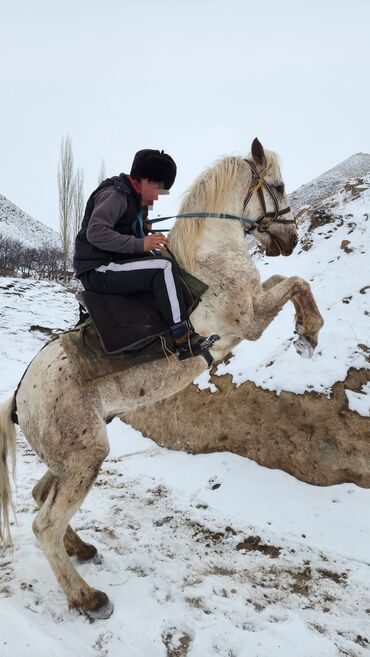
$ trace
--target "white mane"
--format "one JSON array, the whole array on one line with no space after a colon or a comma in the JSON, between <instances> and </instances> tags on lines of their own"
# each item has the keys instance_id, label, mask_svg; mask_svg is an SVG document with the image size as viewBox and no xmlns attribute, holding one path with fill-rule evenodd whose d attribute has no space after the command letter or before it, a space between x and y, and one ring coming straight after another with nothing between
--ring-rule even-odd
<instances>
[{"instance_id":1,"label":"white mane","mask_svg":"<svg viewBox=\"0 0 370 657\"><path fill-rule=\"evenodd\" d=\"M229 201L233 189L238 186L247 193L251 178L250 168L242 157L228 156L218 160L199 175L185 193L178 214L198 212L225 213L230 212ZM182 218L177 219L170 235L172 249L181 266L190 271L194 261L196 246L202 235L205 223L204 218L200 217ZM281 175L277 156L274 152L265 150L267 162L267 175L280 179ZM240 215L243 210L240 206Z\"/></svg>"}]
</instances>

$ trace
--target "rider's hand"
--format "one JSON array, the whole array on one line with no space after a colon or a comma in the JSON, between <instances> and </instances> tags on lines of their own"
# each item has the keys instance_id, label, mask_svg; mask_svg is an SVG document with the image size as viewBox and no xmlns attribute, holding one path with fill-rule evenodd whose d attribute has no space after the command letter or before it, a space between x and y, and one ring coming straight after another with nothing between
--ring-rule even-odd
<instances>
[{"instance_id":1,"label":"rider's hand","mask_svg":"<svg viewBox=\"0 0 370 657\"><path fill-rule=\"evenodd\" d=\"M165 245L169 244L169 240L161 233L154 233L149 235L144 238L144 251L150 251L154 249L162 249Z\"/></svg>"}]
</instances>

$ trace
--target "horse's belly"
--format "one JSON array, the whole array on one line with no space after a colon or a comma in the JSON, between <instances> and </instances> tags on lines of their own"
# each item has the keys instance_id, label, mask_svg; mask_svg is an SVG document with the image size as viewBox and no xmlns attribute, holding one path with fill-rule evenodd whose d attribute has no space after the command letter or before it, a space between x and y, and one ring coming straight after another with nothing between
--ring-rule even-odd
<instances>
[{"instance_id":1,"label":"horse's belly","mask_svg":"<svg viewBox=\"0 0 370 657\"><path fill-rule=\"evenodd\" d=\"M55 340L40 351L30 365L22 381L17 394L17 410L20 427L37 452L38 436L43 436L57 427L64 433L63 427L68 426L70 431L75 429L91 415L105 421L126 412L135 410L140 407L152 405L182 390L207 367L204 360L199 357L180 363L173 355L166 359L138 366L122 373L101 378L92 383L80 385L76 372L67 357L59 341Z\"/></svg>"}]
</instances>

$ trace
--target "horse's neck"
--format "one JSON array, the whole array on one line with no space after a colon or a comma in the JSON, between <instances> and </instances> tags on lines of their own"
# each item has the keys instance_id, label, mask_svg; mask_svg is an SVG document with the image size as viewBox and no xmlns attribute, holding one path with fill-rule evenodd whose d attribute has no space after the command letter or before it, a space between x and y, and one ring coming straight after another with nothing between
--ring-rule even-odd
<instances>
[{"instance_id":1,"label":"horse's neck","mask_svg":"<svg viewBox=\"0 0 370 657\"><path fill-rule=\"evenodd\" d=\"M191 317L195 329L202 334L218 333L222 338L221 343L217 343L217 357L221 357L225 354L243 338L240 328L240 317L253 315L252 302L253 288L261 285L258 272L250 256L241 223L235 220L212 218L204 218L204 230L197 238L193 263L189 270L193 274L208 284L209 288ZM240 216L248 181L239 175L238 183L234 184L221 212ZM194 208L190 206L182 209L182 211L207 211L207 207ZM176 256L176 238L174 242ZM182 242L182 247L187 247Z\"/></svg>"},{"instance_id":2,"label":"horse's neck","mask_svg":"<svg viewBox=\"0 0 370 657\"><path fill-rule=\"evenodd\" d=\"M224 288L224 284L227 279L232 283L237 277L250 276L253 271L257 272L254 263L251 259L244 235L244 231L240 221L228 219L209 218L205 220L205 227L196 247L194 263L194 274L205 277L216 294L220 287ZM241 187L235 185L222 212L236 216L240 216L245 190Z\"/></svg>"},{"instance_id":3,"label":"horse's neck","mask_svg":"<svg viewBox=\"0 0 370 657\"><path fill-rule=\"evenodd\" d=\"M217 358L223 358L242 338L240 318L253 314L251 288L257 288L260 284L259 273L252 260L240 224L229 220L209 219L197 248L193 273L210 286L205 294L203 300L193 314L192 319L195 329L202 334L218 333L222 339L217 345Z\"/></svg>"},{"instance_id":4,"label":"horse's neck","mask_svg":"<svg viewBox=\"0 0 370 657\"><path fill-rule=\"evenodd\" d=\"M212 219L207 219L205 227L197 246L196 251L194 265L194 273L202 271L202 273L213 273L217 274L215 284L219 280L220 266L225 275L230 276L234 279L235 270L247 270L250 265L250 257L245 242L242 229L240 223L234 220Z\"/></svg>"}]
</instances>

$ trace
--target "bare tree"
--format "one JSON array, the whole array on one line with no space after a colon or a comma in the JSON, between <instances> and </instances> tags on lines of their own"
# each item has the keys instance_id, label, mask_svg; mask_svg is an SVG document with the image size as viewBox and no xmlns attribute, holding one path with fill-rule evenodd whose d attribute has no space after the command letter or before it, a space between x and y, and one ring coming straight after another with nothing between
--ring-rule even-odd
<instances>
[{"instance_id":1,"label":"bare tree","mask_svg":"<svg viewBox=\"0 0 370 657\"><path fill-rule=\"evenodd\" d=\"M67 271L70 258L71 234L71 227L73 207L74 188L73 159L71 139L69 135L62 139L58 169L59 212L60 224L60 231L62 244L64 271Z\"/></svg>"},{"instance_id":2,"label":"bare tree","mask_svg":"<svg viewBox=\"0 0 370 657\"><path fill-rule=\"evenodd\" d=\"M0 275L14 275L22 259L22 244L17 240L4 236L0 234Z\"/></svg>"},{"instance_id":3,"label":"bare tree","mask_svg":"<svg viewBox=\"0 0 370 657\"><path fill-rule=\"evenodd\" d=\"M73 235L73 241L74 241L81 227L82 222L84 213L84 176L82 168L78 168L75 176L74 183L73 208L72 237Z\"/></svg>"},{"instance_id":4,"label":"bare tree","mask_svg":"<svg viewBox=\"0 0 370 657\"><path fill-rule=\"evenodd\" d=\"M24 277L32 276L33 277L43 278L46 276L51 279L67 278L64 266L64 255L62 249L44 243L39 247L28 247L17 240L3 236L0 232L0 276L16 276L20 274Z\"/></svg>"},{"instance_id":5,"label":"bare tree","mask_svg":"<svg viewBox=\"0 0 370 657\"><path fill-rule=\"evenodd\" d=\"M104 180L105 180L107 176L106 174L106 170L104 158L103 160L102 158L100 170L98 176L98 185Z\"/></svg>"}]
</instances>

